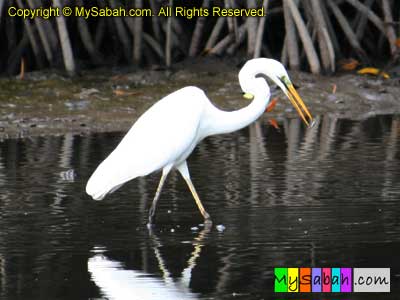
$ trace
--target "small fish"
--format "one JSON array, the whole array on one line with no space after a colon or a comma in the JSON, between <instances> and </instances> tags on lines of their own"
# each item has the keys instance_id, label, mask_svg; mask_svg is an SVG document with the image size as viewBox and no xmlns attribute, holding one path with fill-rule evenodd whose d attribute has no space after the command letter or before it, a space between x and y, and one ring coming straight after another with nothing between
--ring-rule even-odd
<instances>
[{"instance_id":1,"label":"small fish","mask_svg":"<svg viewBox=\"0 0 400 300\"><path fill-rule=\"evenodd\" d=\"M271 112L275 107L277 103L278 99L279 98L273 98L268 105L265 112Z\"/></svg>"},{"instance_id":2,"label":"small fish","mask_svg":"<svg viewBox=\"0 0 400 300\"><path fill-rule=\"evenodd\" d=\"M280 129L278 123L276 119L270 119L269 118L268 123L272 126L277 130L278 130Z\"/></svg>"}]
</instances>

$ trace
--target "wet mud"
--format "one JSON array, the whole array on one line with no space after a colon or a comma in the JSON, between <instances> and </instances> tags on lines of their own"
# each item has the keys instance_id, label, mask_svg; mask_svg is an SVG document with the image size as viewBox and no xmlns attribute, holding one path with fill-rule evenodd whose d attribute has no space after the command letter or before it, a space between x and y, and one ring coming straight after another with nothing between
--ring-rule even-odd
<instances>
[{"instance_id":1,"label":"wet mud","mask_svg":"<svg viewBox=\"0 0 400 300\"><path fill-rule=\"evenodd\" d=\"M205 63L189 63L180 65L174 70L145 70L141 71L107 70L100 70L85 72L73 78L51 72L27 73L23 80L17 78L0 78L0 139L42 135L56 135L68 132L81 133L119 131L126 131L145 110L162 97L184 86L193 85L204 89L212 102L222 109L231 110L246 106L249 102L241 97L242 93L237 78L239 68L226 62L214 61ZM299 72L289 72L292 80L314 116L325 114L339 118L362 119L377 114L400 113L400 106L397 96L400 91L399 79L387 79L349 74L342 74L332 77L317 76ZM268 113L267 118L275 118L279 121L286 117L296 117L296 113L282 92L271 85L272 97L278 97L278 102L273 111Z\"/></svg>"}]
</instances>

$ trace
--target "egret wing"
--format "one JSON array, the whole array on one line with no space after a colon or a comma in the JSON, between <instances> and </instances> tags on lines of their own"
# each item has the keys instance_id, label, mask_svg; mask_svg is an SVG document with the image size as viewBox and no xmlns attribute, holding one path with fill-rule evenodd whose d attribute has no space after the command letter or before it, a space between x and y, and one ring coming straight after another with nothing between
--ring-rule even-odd
<instances>
[{"instance_id":1,"label":"egret wing","mask_svg":"<svg viewBox=\"0 0 400 300\"><path fill-rule=\"evenodd\" d=\"M109 192L115 190L124 183L138 176L144 176L174 162L196 143L196 139L205 101L209 101L200 89L193 87L187 87L171 94L162 99L155 104L141 116L124 137L116 148L98 167L89 180L86 189L87 193L96 199L101 199Z\"/></svg>"}]
</instances>

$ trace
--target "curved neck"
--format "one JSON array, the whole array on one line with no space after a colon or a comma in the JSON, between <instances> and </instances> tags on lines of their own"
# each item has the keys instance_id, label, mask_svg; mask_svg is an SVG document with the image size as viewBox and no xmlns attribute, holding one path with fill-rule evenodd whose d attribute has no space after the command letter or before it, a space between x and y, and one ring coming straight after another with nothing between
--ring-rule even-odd
<instances>
[{"instance_id":1,"label":"curved neck","mask_svg":"<svg viewBox=\"0 0 400 300\"><path fill-rule=\"evenodd\" d=\"M209 119L208 126L207 135L221 134L225 133L229 133L243 128L254 122L256 120L264 113L270 98L270 92L269 87L265 80L264 81L263 86L258 88L257 92L254 94L254 98L251 103L247 106L241 109L231 112L223 111L215 107L214 106L212 117L210 121Z\"/></svg>"},{"instance_id":2,"label":"curved neck","mask_svg":"<svg viewBox=\"0 0 400 300\"><path fill-rule=\"evenodd\" d=\"M280 71L283 75L286 72L281 64L275 60L264 58L251 59L243 66L238 75L239 82L243 92L254 95L254 99L247 107L231 112L222 111L213 106L210 108L208 117L204 124L205 128L203 137L209 135L227 133L241 129L247 126L253 122L263 114L269 102L270 96L270 90L267 81L258 75L263 75L270 78L273 81L282 89L284 89L276 74Z\"/></svg>"}]
</instances>

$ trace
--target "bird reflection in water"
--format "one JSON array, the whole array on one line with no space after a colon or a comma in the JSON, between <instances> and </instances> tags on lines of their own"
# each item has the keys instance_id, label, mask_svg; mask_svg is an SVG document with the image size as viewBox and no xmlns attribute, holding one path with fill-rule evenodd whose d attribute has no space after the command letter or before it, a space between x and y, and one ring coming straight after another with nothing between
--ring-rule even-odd
<instances>
[{"instance_id":1,"label":"bird reflection in water","mask_svg":"<svg viewBox=\"0 0 400 300\"><path fill-rule=\"evenodd\" d=\"M94 283L100 288L102 294L109 299L153 299L198 299L198 295L192 292L189 287L191 282L192 271L196 265L197 258L199 258L207 236L211 229L211 225L205 224L204 229L197 234L192 243L194 248L187 262L187 267L182 271L179 279L171 276L166 263L160 251L162 244L152 229L149 229L149 238L151 242L151 246L159 268L162 274L162 278L156 278L153 274L140 270L126 269L123 262L109 259L104 253L106 251L104 247L95 247L92 251L95 255L88 260L88 270Z\"/></svg>"}]
</instances>

